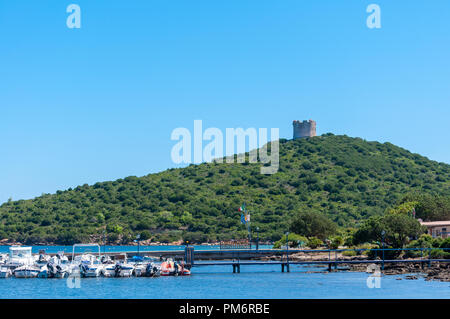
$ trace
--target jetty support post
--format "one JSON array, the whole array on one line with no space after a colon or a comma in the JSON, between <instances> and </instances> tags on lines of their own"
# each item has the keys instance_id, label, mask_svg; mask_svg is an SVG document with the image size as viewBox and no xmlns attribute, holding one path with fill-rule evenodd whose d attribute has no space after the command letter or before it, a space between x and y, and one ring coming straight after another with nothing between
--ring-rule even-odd
<instances>
[{"instance_id":1,"label":"jetty support post","mask_svg":"<svg viewBox=\"0 0 450 319\"><path fill-rule=\"evenodd\" d=\"M337 250L335 250L335 258L334 269L337 270Z\"/></svg>"},{"instance_id":2,"label":"jetty support post","mask_svg":"<svg viewBox=\"0 0 450 319\"><path fill-rule=\"evenodd\" d=\"M185 248L185 263L189 269L190 268L194 266L195 255L194 252L194 246L189 246L188 242Z\"/></svg>"},{"instance_id":3,"label":"jetty support post","mask_svg":"<svg viewBox=\"0 0 450 319\"><path fill-rule=\"evenodd\" d=\"M429 258L428 262L428 266L431 267L431 248L428 248L428 254Z\"/></svg>"},{"instance_id":4,"label":"jetty support post","mask_svg":"<svg viewBox=\"0 0 450 319\"><path fill-rule=\"evenodd\" d=\"M290 266L288 262L286 263L282 263L281 266L281 272L285 273L283 272L285 272L285 268L286 268L286 272L290 272Z\"/></svg>"},{"instance_id":5,"label":"jetty support post","mask_svg":"<svg viewBox=\"0 0 450 319\"><path fill-rule=\"evenodd\" d=\"M238 263L233 263L232 265L233 269L233 273L240 273L240 264Z\"/></svg>"},{"instance_id":6,"label":"jetty support post","mask_svg":"<svg viewBox=\"0 0 450 319\"><path fill-rule=\"evenodd\" d=\"M421 268L423 271L424 267L423 254L423 248L420 248L421 252Z\"/></svg>"}]
</instances>

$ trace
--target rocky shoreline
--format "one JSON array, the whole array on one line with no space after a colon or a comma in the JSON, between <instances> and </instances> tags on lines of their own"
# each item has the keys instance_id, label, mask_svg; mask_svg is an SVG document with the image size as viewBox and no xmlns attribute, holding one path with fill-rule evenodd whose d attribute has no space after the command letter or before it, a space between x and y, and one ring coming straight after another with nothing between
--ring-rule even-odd
<instances>
[{"instance_id":1,"label":"rocky shoreline","mask_svg":"<svg viewBox=\"0 0 450 319\"><path fill-rule=\"evenodd\" d=\"M384 275L407 275L404 279L411 280L418 279L418 275L422 275L427 281L434 280L445 282L450 282L450 263L437 262L433 262L429 265L428 261L425 258L424 262L404 263L385 263L383 271L380 266L380 272ZM303 253L296 253L289 256L289 261L334 261L335 259L342 261L367 260L367 256L344 256L341 254L315 253ZM335 270L333 267L331 271L342 271L346 269L350 271L367 272L368 266L369 264L361 264L341 263L337 270ZM262 260L280 260L286 256L271 256L262 258ZM397 279L401 280L402 278Z\"/></svg>"},{"instance_id":2,"label":"rocky shoreline","mask_svg":"<svg viewBox=\"0 0 450 319\"><path fill-rule=\"evenodd\" d=\"M446 282L450 282L450 263L432 262L430 266L426 260L425 262L421 263L420 262L414 263L385 263L384 270L380 270L383 275L401 275L412 274L405 277L407 279L411 280L418 279L417 274L422 274L426 281L433 280ZM367 265L361 264L347 264L352 271L367 271Z\"/></svg>"}]
</instances>

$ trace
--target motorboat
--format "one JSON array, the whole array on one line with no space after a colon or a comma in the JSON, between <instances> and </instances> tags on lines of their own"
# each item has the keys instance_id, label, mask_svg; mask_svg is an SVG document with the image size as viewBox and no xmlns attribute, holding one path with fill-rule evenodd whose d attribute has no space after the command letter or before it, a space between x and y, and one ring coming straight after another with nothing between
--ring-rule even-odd
<instances>
[{"instance_id":1,"label":"motorboat","mask_svg":"<svg viewBox=\"0 0 450 319\"><path fill-rule=\"evenodd\" d=\"M117 256L117 262L115 266L116 268L116 277L130 277L133 275L134 265L130 263L129 264L127 260L127 256L125 253Z\"/></svg>"},{"instance_id":2,"label":"motorboat","mask_svg":"<svg viewBox=\"0 0 450 319\"><path fill-rule=\"evenodd\" d=\"M57 256L57 257L60 261L60 262L64 264L69 263L69 260L67 256L65 256L64 251L59 251L61 252L58 252L56 256Z\"/></svg>"},{"instance_id":3,"label":"motorboat","mask_svg":"<svg viewBox=\"0 0 450 319\"><path fill-rule=\"evenodd\" d=\"M143 263L138 263L134 264L133 276L138 277L144 276L146 274L147 264Z\"/></svg>"},{"instance_id":4,"label":"motorboat","mask_svg":"<svg viewBox=\"0 0 450 319\"><path fill-rule=\"evenodd\" d=\"M160 270L160 266L153 262L149 262L146 266L145 276L148 277L159 277L161 274Z\"/></svg>"},{"instance_id":5,"label":"motorboat","mask_svg":"<svg viewBox=\"0 0 450 319\"><path fill-rule=\"evenodd\" d=\"M75 244L73 247L72 260L71 267L70 265L71 272L76 272L75 268L79 267L79 272L82 277L99 277L103 272L104 266L101 261L100 250L100 246L97 244ZM84 253L80 255L75 256L75 250L80 247L84 247L95 248L98 250L96 255L88 253Z\"/></svg>"},{"instance_id":6,"label":"motorboat","mask_svg":"<svg viewBox=\"0 0 450 319\"><path fill-rule=\"evenodd\" d=\"M71 272L68 261L67 256L64 260L59 254L58 255L51 257L48 263L42 267L40 272L38 275L39 278L65 278L69 276Z\"/></svg>"},{"instance_id":7,"label":"motorboat","mask_svg":"<svg viewBox=\"0 0 450 319\"><path fill-rule=\"evenodd\" d=\"M37 266L33 265L22 265L24 266L20 266L14 269L13 273L16 278L36 278L41 271L41 268Z\"/></svg>"},{"instance_id":8,"label":"motorboat","mask_svg":"<svg viewBox=\"0 0 450 319\"><path fill-rule=\"evenodd\" d=\"M1 254L0 255L0 264L5 264L8 260L8 254L4 253L3 253Z\"/></svg>"},{"instance_id":9,"label":"motorboat","mask_svg":"<svg viewBox=\"0 0 450 319\"><path fill-rule=\"evenodd\" d=\"M86 277L99 277L103 272L104 265L101 262L95 255L89 254L87 254L82 256L80 266L79 265L80 269L81 276Z\"/></svg>"},{"instance_id":10,"label":"motorboat","mask_svg":"<svg viewBox=\"0 0 450 319\"><path fill-rule=\"evenodd\" d=\"M0 278L7 278L11 276L12 274L12 272L10 268L6 266L1 266L0 269Z\"/></svg>"},{"instance_id":11,"label":"motorboat","mask_svg":"<svg viewBox=\"0 0 450 319\"><path fill-rule=\"evenodd\" d=\"M47 264L51 257L45 253L45 250L40 250L38 255L34 257L34 263L39 266L44 266Z\"/></svg>"},{"instance_id":12,"label":"motorboat","mask_svg":"<svg viewBox=\"0 0 450 319\"><path fill-rule=\"evenodd\" d=\"M102 275L102 276L107 277L116 277L116 273L117 269L116 267L116 263L106 263L108 264L104 264Z\"/></svg>"},{"instance_id":13,"label":"motorboat","mask_svg":"<svg viewBox=\"0 0 450 319\"><path fill-rule=\"evenodd\" d=\"M101 257L101 261L103 265L102 276L107 277L115 277L116 275L116 264L108 255L104 255Z\"/></svg>"},{"instance_id":14,"label":"motorboat","mask_svg":"<svg viewBox=\"0 0 450 319\"><path fill-rule=\"evenodd\" d=\"M6 264L9 268L15 269L16 268L24 265L28 265L30 266L34 264L34 259L32 255L32 247L12 246L9 249L9 257Z\"/></svg>"},{"instance_id":15,"label":"motorboat","mask_svg":"<svg viewBox=\"0 0 450 319\"><path fill-rule=\"evenodd\" d=\"M144 262L144 258L140 256L133 256L130 260L129 262L133 265L134 269L133 270L133 276L138 277L144 276L146 273L146 271L147 263Z\"/></svg>"}]
</instances>

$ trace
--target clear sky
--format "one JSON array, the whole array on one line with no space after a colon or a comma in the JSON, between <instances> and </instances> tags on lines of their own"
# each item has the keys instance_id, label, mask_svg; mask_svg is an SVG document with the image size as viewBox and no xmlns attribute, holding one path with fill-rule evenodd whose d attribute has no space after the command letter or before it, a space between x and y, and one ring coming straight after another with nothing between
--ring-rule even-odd
<instances>
[{"instance_id":1,"label":"clear sky","mask_svg":"<svg viewBox=\"0 0 450 319\"><path fill-rule=\"evenodd\" d=\"M25 199L83 184L116 179L132 175L141 176L175 166L170 157L170 151L175 142L170 140L171 131L177 127L192 128L194 119L202 119L204 127L280 128L281 137L292 138L292 120L316 119L319 134L330 132L395 144L434 160L450 163L450 30L450 0L423 1L301 0L199 0L145 1L39 0L1 0L0 9L0 203L9 199ZM81 7L81 29L68 29L66 7L73 2ZM372 2L381 7L381 29L368 29L366 8Z\"/></svg>"}]
</instances>

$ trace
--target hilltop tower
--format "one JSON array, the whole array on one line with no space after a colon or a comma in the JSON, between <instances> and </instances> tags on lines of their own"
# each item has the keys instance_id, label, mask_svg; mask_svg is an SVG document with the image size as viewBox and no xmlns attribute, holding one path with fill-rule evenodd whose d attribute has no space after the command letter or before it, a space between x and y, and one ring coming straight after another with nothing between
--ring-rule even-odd
<instances>
[{"instance_id":1,"label":"hilltop tower","mask_svg":"<svg viewBox=\"0 0 450 319\"><path fill-rule=\"evenodd\" d=\"M293 123L293 139L297 139L316 136L316 122L312 120L307 121L305 120L301 122L301 121L294 120Z\"/></svg>"}]
</instances>

